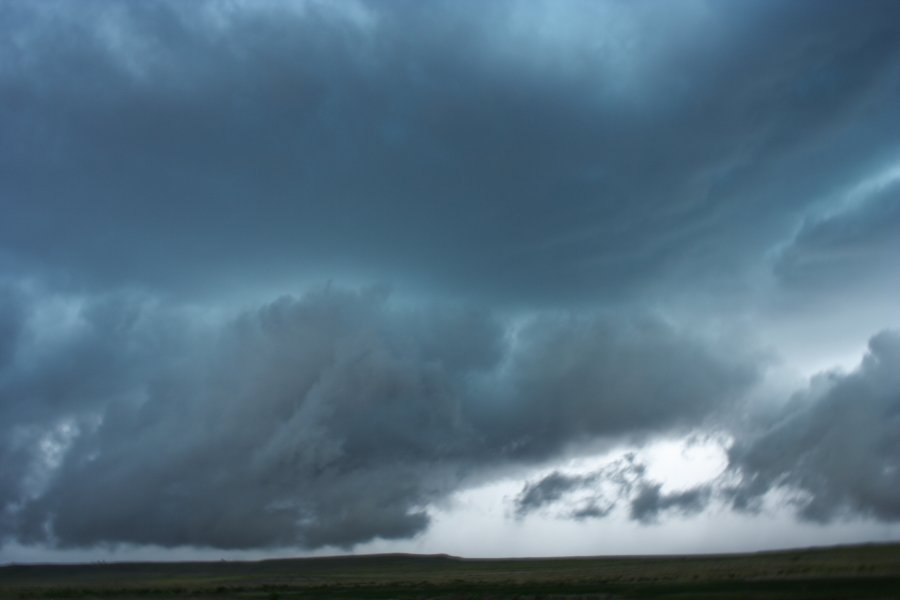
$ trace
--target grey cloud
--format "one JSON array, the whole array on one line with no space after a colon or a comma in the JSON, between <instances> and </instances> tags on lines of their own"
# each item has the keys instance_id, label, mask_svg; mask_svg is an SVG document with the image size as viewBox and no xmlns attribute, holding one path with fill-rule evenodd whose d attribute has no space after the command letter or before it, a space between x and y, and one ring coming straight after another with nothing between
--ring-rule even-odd
<instances>
[{"instance_id":1,"label":"grey cloud","mask_svg":"<svg viewBox=\"0 0 900 600\"><path fill-rule=\"evenodd\" d=\"M523 516L535 510L556 502L569 492L584 486L587 478L580 476L566 475L557 471L533 483L527 483L515 500L515 511L518 516Z\"/></svg>"},{"instance_id":2,"label":"grey cloud","mask_svg":"<svg viewBox=\"0 0 900 600\"><path fill-rule=\"evenodd\" d=\"M514 500L516 515L521 518L533 512L551 508L559 517L579 520L607 517L618 505L628 504L630 518L646 524L655 522L661 513L695 514L702 511L713 497L713 489L711 484L700 485L686 490L664 493L660 483L650 480L646 475L646 467L631 453L624 457L588 474L570 475L556 471L535 482L528 482Z\"/></svg>"},{"instance_id":3,"label":"grey cloud","mask_svg":"<svg viewBox=\"0 0 900 600\"><path fill-rule=\"evenodd\" d=\"M0 536L9 533L27 501L42 491L55 464L80 426L91 423L110 406L138 402L143 396L142 388L152 374L166 371L181 358L172 342L192 328L172 311L155 310L151 319L149 307L134 298L99 297L80 309L55 307L52 295L41 297L31 292L8 287L4 292L6 315L11 315L14 334L4 340L10 347L6 364L0 370L0 510L6 521ZM77 318L70 320L68 312L77 312ZM52 305L45 311L38 311L39 306ZM59 314L49 315L55 308Z\"/></svg>"},{"instance_id":4,"label":"grey cloud","mask_svg":"<svg viewBox=\"0 0 900 600\"><path fill-rule=\"evenodd\" d=\"M645 479L645 466L636 460L634 455L630 453L624 457L590 473L582 474L566 474L559 471L555 471L536 481L526 482L520 492L513 500L516 517L522 518L534 512L548 510L564 518L579 520L605 517Z\"/></svg>"},{"instance_id":5,"label":"grey cloud","mask_svg":"<svg viewBox=\"0 0 900 600\"><path fill-rule=\"evenodd\" d=\"M661 512L674 511L683 514L693 514L698 513L705 509L712 497L712 491L710 486L698 486L684 491L665 493L661 492L661 484L648 483L641 486L637 495L631 500L630 507L631 518L646 523L655 521Z\"/></svg>"},{"instance_id":6,"label":"grey cloud","mask_svg":"<svg viewBox=\"0 0 900 600\"><path fill-rule=\"evenodd\" d=\"M241 548L278 545L347 545L375 537L409 536L428 523L420 508L447 484L430 481L426 465L432 465L433 479L443 475L440 460L455 453L467 437L458 425L458 388L467 374L490 365L493 358L459 360L457 336L475 345L497 344L488 319L448 315L454 334L442 340L417 338L421 327L414 314L408 322L385 311L383 294L377 291L360 296L329 291L297 302L285 299L241 316L220 331L206 332L206 338L178 340L174 351L187 352L186 363L173 371L163 369L132 381L134 402L118 402L101 413L102 423L78 438L49 489L23 511L21 537L40 540L49 517L61 545L81 545L125 541L166 545L193 544ZM437 331L445 328L440 315L431 315ZM147 367L165 367L165 361L145 360Z\"/></svg>"},{"instance_id":7,"label":"grey cloud","mask_svg":"<svg viewBox=\"0 0 900 600\"><path fill-rule=\"evenodd\" d=\"M375 538L410 537L429 523L428 506L456 490L509 467L546 461L577 445L672 432L725 406L755 380L755 369L663 324L644 318L629 326L594 317L566 318L534 317L511 342L505 323L484 311L446 307L401 307L379 288L358 292L327 288L296 299L286 297L221 322L189 325L186 310L127 298L82 301L73 340L43 349L0 392L9 423L29 423L35 434L23 447L32 450L57 435L58 458L37 452L29 479L40 473L39 486L4 480L9 516L6 534L27 542L54 542L67 547L119 542L244 548L280 545L348 546ZM52 412L33 409L41 403L57 406Z\"/></svg>"},{"instance_id":8,"label":"grey cloud","mask_svg":"<svg viewBox=\"0 0 900 600\"><path fill-rule=\"evenodd\" d=\"M820 375L808 391L798 394L780 414L775 415L769 428L755 436L743 434L730 451L730 470L742 479L730 491L734 506L741 509L755 509L763 495L775 488L782 488L800 495L793 500L801 517L815 521L825 522L847 514L860 514L887 521L900 520L900 399L900 333L886 330L871 339L868 353L858 368L850 373L833 372Z\"/></svg>"},{"instance_id":9,"label":"grey cloud","mask_svg":"<svg viewBox=\"0 0 900 600\"><path fill-rule=\"evenodd\" d=\"M662 14L639 5L472 4L307 3L305 8L227 10L227 3L153 2L123 5L89 1L75 10L66 3L5 2L2 91L4 206L3 251L20 265L77 285L140 285L205 295L228 288L237 277L248 287L366 272L407 285L528 305L624 298L639 290L668 288L687 277L713 286L742 274L745 261L779 241L811 202L862 177L870 166L895 152L897 26L896 3L739 3L703 16L682 6ZM559 31L540 26L542 10L553 9Z\"/></svg>"},{"instance_id":10,"label":"grey cloud","mask_svg":"<svg viewBox=\"0 0 900 600\"><path fill-rule=\"evenodd\" d=\"M504 444L497 449L505 456L540 460L562 447L603 437L620 438L623 433L634 440L662 432L690 429L728 409L759 378L759 358L738 350L722 353L717 343L705 341L658 319L628 316L618 313L615 318L610 315L540 315L520 328L502 378L482 386L482 393L494 395L496 400L474 407L472 414L483 434Z\"/></svg>"}]
</instances>

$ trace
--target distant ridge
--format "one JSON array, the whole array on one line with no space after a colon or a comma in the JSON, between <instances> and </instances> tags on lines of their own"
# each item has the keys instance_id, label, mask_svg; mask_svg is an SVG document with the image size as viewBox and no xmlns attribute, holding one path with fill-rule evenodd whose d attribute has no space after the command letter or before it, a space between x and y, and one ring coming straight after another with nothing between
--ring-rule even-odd
<instances>
[{"instance_id":1,"label":"distant ridge","mask_svg":"<svg viewBox=\"0 0 900 600\"><path fill-rule=\"evenodd\" d=\"M644 559L738 557L766 555L792 554L885 548L897 548L900 552L900 540L893 542L866 542L851 544L820 545L731 552L671 554L617 554L549 556L499 557L466 557L442 553L402 553L341 554L317 556L288 556L259 559L224 559L168 561L162 560L119 561L105 560L82 563L71 562L13 562L0 564L0 571L12 567L104 567L122 565L241 565L291 563L301 562L320 563L343 561L390 561L395 560L492 562L497 561L563 561L621 559Z\"/></svg>"},{"instance_id":2,"label":"distant ridge","mask_svg":"<svg viewBox=\"0 0 900 600\"><path fill-rule=\"evenodd\" d=\"M371 554L344 554L319 556L299 557L281 557L262 559L255 561L226 561L229 562L256 562L260 563L301 560L319 561L336 560L352 558L383 559L410 559L433 560L466 560L465 558L444 553L427 554L409 553L373 553Z\"/></svg>"}]
</instances>

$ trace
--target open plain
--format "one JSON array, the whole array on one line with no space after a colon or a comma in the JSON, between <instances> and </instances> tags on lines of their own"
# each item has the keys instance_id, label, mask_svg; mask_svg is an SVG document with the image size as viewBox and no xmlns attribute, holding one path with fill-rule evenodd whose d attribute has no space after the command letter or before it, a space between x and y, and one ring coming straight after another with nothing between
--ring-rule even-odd
<instances>
[{"instance_id":1,"label":"open plain","mask_svg":"<svg viewBox=\"0 0 900 600\"><path fill-rule=\"evenodd\" d=\"M253 562L116 563L65 565L9 565L0 567L0 599L87 598L241 598L245 599L336 598L423 599L427 598L604 599L652 598L681 599L819 599L850 598L887 599L900 598L900 544L875 544L740 554L667 556L626 556L512 559L466 559L443 555L380 555L268 560Z\"/></svg>"}]
</instances>

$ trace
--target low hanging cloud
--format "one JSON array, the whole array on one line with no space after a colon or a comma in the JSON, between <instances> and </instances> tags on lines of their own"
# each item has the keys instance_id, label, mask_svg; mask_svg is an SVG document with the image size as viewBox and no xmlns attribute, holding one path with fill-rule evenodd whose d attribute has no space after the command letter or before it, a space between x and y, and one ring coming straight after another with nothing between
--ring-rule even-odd
<instances>
[{"instance_id":1,"label":"low hanging cloud","mask_svg":"<svg viewBox=\"0 0 900 600\"><path fill-rule=\"evenodd\" d=\"M704 510L710 501L712 494L711 487L707 485L697 486L687 490L665 493L661 492L663 485L656 483L642 485L637 495L630 502L630 512L631 518L645 523L655 521L662 512L674 512L684 515L696 514Z\"/></svg>"},{"instance_id":2,"label":"low hanging cloud","mask_svg":"<svg viewBox=\"0 0 900 600\"><path fill-rule=\"evenodd\" d=\"M663 492L663 484L646 478L646 467L631 454L589 474L572 474L556 471L535 482L528 482L514 500L515 514L520 518L542 509L562 518L604 518L620 505L627 504L630 518L650 524L666 513L686 515L702 512L713 500L739 511L761 511L769 493L779 491L802 519L822 523L846 517L863 517L888 522L900 521L900 385L900 331L884 331L871 338L867 354L858 368L848 373L837 371L814 376L809 388L794 395L789 402L777 405L755 425L736 418L726 428L733 441L727 446L728 464L723 473L707 482L682 490Z\"/></svg>"},{"instance_id":3,"label":"low hanging cloud","mask_svg":"<svg viewBox=\"0 0 900 600\"><path fill-rule=\"evenodd\" d=\"M555 471L536 481L527 483L513 501L516 517L521 518L538 511L548 511L560 518L579 520L608 517L619 505L628 505L630 518L645 524L654 523L663 513L687 515L697 513L705 509L712 498L712 486L706 483L686 490L663 493L661 484L648 478L646 466L638 460L634 453L628 453L623 457L587 474L567 474Z\"/></svg>"},{"instance_id":4,"label":"low hanging cloud","mask_svg":"<svg viewBox=\"0 0 900 600\"><path fill-rule=\"evenodd\" d=\"M455 308L400 308L382 290L344 291L330 288L298 298L285 298L212 324L185 326L187 316L154 304L126 299L86 301L69 317L68 331L46 341L33 330L30 343L4 371L0 392L8 435L0 459L20 469L4 472L5 537L69 547L116 543L252 548L284 545L347 546L377 538L406 538L422 531L429 523L428 505L471 483L515 465L537 464L583 444L635 438L688 427L726 407L755 381L758 369L660 321L644 317L618 323L599 316L535 317L511 334L501 320L480 310ZM38 329L48 326L32 314L29 325Z\"/></svg>"},{"instance_id":5,"label":"low hanging cloud","mask_svg":"<svg viewBox=\"0 0 900 600\"><path fill-rule=\"evenodd\" d=\"M775 488L795 493L793 501L799 515L808 521L825 522L848 515L861 515L885 521L900 521L900 354L900 331L884 331L870 340L867 354L858 368L849 373L835 372L821 374L814 379L809 389L797 394L783 409L771 417L770 425L759 434L740 436L729 451L730 471L740 476L740 482L728 490L734 507L750 511L759 506L764 495Z\"/></svg>"}]
</instances>

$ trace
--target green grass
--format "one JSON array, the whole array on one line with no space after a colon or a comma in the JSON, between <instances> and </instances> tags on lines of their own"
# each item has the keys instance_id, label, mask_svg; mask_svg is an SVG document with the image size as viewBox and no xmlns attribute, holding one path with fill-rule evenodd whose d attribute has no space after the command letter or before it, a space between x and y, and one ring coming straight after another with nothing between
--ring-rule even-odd
<instances>
[{"instance_id":1,"label":"green grass","mask_svg":"<svg viewBox=\"0 0 900 600\"><path fill-rule=\"evenodd\" d=\"M805 599L846 598L885 599L900 598L900 544L880 544L748 554L684 556L605 557L521 559L462 559L448 556L384 555L275 560L249 562L116 563L83 565L13 565L0 568L0 599L41 599L53 598L96 599L126 598L135 599L190 598L264 600L369 598L406 600L488 598L517 600L588 599Z\"/></svg>"}]
</instances>

